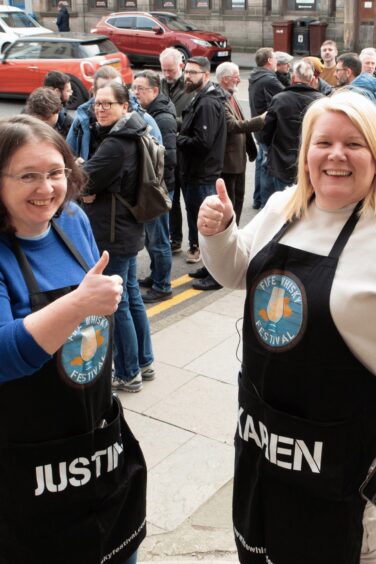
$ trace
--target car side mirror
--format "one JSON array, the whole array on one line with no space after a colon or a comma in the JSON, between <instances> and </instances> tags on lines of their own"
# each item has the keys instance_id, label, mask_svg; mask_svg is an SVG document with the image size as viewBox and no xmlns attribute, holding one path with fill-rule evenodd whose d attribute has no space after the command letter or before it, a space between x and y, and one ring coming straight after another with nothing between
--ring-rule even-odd
<instances>
[{"instance_id":1,"label":"car side mirror","mask_svg":"<svg viewBox=\"0 0 376 564\"><path fill-rule=\"evenodd\" d=\"M158 35L163 34L163 30L160 26L156 26L152 28L152 31L156 33Z\"/></svg>"}]
</instances>

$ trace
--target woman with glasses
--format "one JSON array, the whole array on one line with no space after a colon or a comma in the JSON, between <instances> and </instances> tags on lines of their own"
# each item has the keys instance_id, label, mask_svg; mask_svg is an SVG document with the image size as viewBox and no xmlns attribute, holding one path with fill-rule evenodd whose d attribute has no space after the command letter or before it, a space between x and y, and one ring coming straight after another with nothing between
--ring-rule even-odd
<instances>
[{"instance_id":1,"label":"woman with glasses","mask_svg":"<svg viewBox=\"0 0 376 564\"><path fill-rule=\"evenodd\" d=\"M142 454L123 417L121 403L111 395L112 337L112 314L117 310L123 290L121 276L103 274L109 259L108 252L99 254L87 217L72 200L77 198L85 183L85 176L79 168L63 138L48 125L30 116L19 116L0 122L0 553L3 564L24 564L28 562L63 564L99 564L110 559L117 564L135 561L135 552L145 534L145 492L146 470Z\"/></svg>"},{"instance_id":2,"label":"woman with glasses","mask_svg":"<svg viewBox=\"0 0 376 564\"><path fill-rule=\"evenodd\" d=\"M359 94L340 92L313 102L304 116L296 186L274 194L263 210L243 229L237 228L231 203L222 180L217 183L217 195L207 198L200 210L198 224L203 259L208 269L225 286L246 289L243 329L243 354L239 385L238 425L235 440L235 468L233 510L234 528L240 563L245 564L271 562L277 564L376 564L376 325L374 319L376 308L376 109L374 104Z\"/></svg>"},{"instance_id":3,"label":"woman with glasses","mask_svg":"<svg viewBox=\"0 0 376 564\"><path fill-rule=\"evenodd\" d=\"M113 384L114 389L130 392L140 392L144 380L154 380L153 355L149 323L137 280L137 255L144 245L144 224L137 223L128 208L123 202L125 200L132 205L136 203L139 169L141 165L137 139L147 131L147 126L141 117L135 112L128 113L129 103L129 94L126 86L113 82L97 90L94 102L94 108L97 121L96 134L99 144L90 160L82 164L89 177L89 182L84 199L84 209L89 217L96 241L100 250L109 250L110 260L105 273L120 275L124 282L123 294L115 318L115 329L114 333L115 351L114 359L115 369Z\"/></svg>"}]
</instances>

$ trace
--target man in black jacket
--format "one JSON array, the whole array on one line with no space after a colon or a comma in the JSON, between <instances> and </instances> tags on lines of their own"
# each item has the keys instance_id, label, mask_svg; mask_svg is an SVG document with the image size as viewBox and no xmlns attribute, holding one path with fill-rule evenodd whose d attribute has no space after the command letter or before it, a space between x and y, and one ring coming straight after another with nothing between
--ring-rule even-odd
<instances>
[{"instance_id":1,"label":"man in black jacket","mask_svg":"<svg viewBox=\"0 0 376 564\"><path fill-rule=\"evenodd\" d=\"M146 110L155 120L160 130L165 150L164 179L170 196L172 199L175 183L176 151L176 141L177 127L175 107L168 97L160 92L160 77L155 71L143 71L136 74L133 83L133 90L141 107ZM172 258L169 234L169 214L167 213L145 224L146 238L146 247L149 253L151 261L151 272L149 276L139 281L140 285L148 289L143 297L145 304L168 299L172 296L171 283L171 276Z\"/></svg>"},{"instance_id":2,"label":"man in black jacket","mask_svg":"<svg viewBox=\"0 0 376 564\"><path fill-rule=\"evenodd\" d=\"M296 180L298 155L300 142L301 126L305 112L310 104L315 100L324 96L310 85L313 79L314 72L310 63L306 61L300 61L294 65L292 80L292 86L288 87L282 92L273 97L265 120L264 127L261 133L263 141L268 146L267 169L274 182L273 191L283 190L287 186L293 184Z\"/></svg>"},{"instance_id":3,"label":"man in black jacket","mask_svg":"<svg viewBox=\"0 0 376 564\"><path fill-rule=\"evenodd\" d=\"M194 92L185 92L183 71L184 65L182 53L177 49L170 47L163 50L159 57L163 76L161 80L161 92L170 98L175 107L177 119L178 130L180 129L182 121L182 112L188 106L194 95ZM172 253L176 253L181 252L183 235L182 226L182 214L180 202L180 197L182 180L180 170L179 161L175 169L175 186L171 210L169 215L170 223L170 229L171 249Z\"/></svg>"},{"instance_id":4,"label":"man in black jacket","mask_svg":"<svg viewBox=\"0 0 376 564\"><path fill-rule=\"evenodd\" d=\"M194 57L187 60L184 72L185 88L187 92L194 92L195 95L191 103L183 112L183 120L177 143L181 158L184 192L188 221L190 250L186 262L196 262L196 260L190 260L190 256L194 259L201 257L198 245L197 220L199 208L205 197L216 193L215 182L222 173L226 143L227 130L224 107L226 96L220 87L210 82L210 61L205 57ZM194 278L200 278L193 284L194 288L202 290L213 290L221 287L209 274L205 268L201 268L197 272L192 273Z\"/></svg>"},{"instance_id":5,"label":"man in black jacket","mask_svg":"<svg viewBox=\"0 0 376 564\"><path fill-rule=\"evenodd\" d=\"M272 48L260 48L256 53L255 58L257 67L251 73L249 80L249 99L251 114L253 118L266 112L274 95L282 91L284 88L276 76L276 69L277 61ZM267 146L262 142L261 133L255 133L255 137L258 144L258 154L255 165L255 180L254 201L253 206L256 210L264 206L272 189L273 183L267 172L266 162L267 158Z\"/></svg>"}]
</instances>

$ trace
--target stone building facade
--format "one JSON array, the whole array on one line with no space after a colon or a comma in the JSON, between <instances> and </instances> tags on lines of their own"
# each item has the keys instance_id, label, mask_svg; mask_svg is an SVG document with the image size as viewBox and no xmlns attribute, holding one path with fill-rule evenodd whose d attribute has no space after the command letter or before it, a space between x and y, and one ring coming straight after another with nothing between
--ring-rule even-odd
<instances>
[{"instance_id":1,"label":"stone building facade","mask_svg":"<svg viewBox=\"0 0 376 564\"><path fill-rule=\"evenodd\" d=\"M327 39L334 39L337 43L340 51L360 51L363 47L375 45L376 0L70 0L71 24L72 31L89 31L102 16L109 12L136 10L140 11L159 10L174 12L206 29L220 32L228 37L233 48L246 51L253 51L262 46L272 46L276 22L291 20L295 22L308 17L328 23L325 29ZM56 16L56 5L58 0L33 0L33 8L43 25L53 29Z\"/></svg>"}]
</instances>

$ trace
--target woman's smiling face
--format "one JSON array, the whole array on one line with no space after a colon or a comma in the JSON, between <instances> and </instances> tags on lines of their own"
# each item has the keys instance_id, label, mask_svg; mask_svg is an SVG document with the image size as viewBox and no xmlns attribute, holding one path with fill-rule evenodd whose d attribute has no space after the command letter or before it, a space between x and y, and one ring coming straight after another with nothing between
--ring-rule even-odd
<instances>
[{"instance_id":1,"label":"woman's smiling face","mask_svg":"<svg viewBox=\"0 0 376 564\"><path fill-rule=\"evenodd\" d=\"M347 116L340 112L325 111L316 121L313 127L312 135L307 154L306 167L316 198L317 204L323 209L338 209L359 201L363 199L371 189L375 178L376 167L375 161L364 137Z\"/></svg>"},{"instance_id":2,"label":"woman's smiling face","mask_svg":"<svg viewBox=\"0 0 376 564\"><path fill-rule=\"evenodd\" d=\"M57 181L45 178L29 185L14 177L30 172L39 172L46 173L65 167L63 156L51 143L34 139L21 146L13 155L3 170L0 190L2 203L6 207L11 223L20 236L37 236L46 230L51 219L64 202L67 190L67 180L65 176Z\"/></svg>"}]
</instances>

